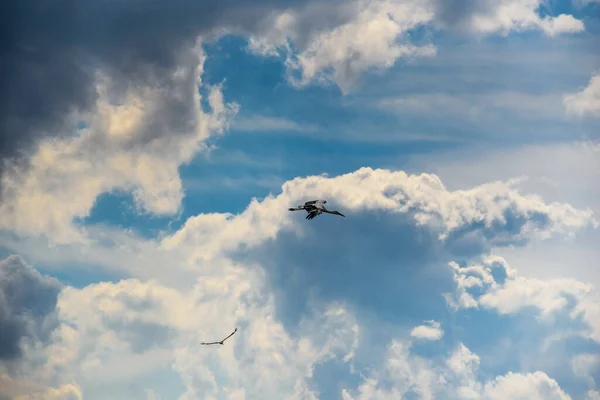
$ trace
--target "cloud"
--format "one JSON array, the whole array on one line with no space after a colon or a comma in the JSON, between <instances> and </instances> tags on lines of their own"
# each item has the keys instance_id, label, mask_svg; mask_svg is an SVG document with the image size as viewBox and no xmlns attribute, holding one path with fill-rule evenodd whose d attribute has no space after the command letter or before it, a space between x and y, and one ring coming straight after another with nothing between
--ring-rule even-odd
<instances>
[{"instance_id":1,"label":"cloud","mask_svg":"<svg viewBox=\"0 0 600 400\"><path fill-rule=\"evenodd\" d=\"M140 241L126 234L87 227L88 239L100 245L85 245L85 254L74 243L57 246L50 252L44 252L38 241L30 242L37 250L31 253L38 261L52 264L72 262L89 263L146 279L155 276L167 281L186 280L187 269L177 269L167 274L162 265L183 262L187 256L185 252L171 253L173 249L183 248L208 260L246 248L256 252L247 255L259 257L263 252L274 262L283 262L298 251L296 233L307 238L306 246L323 249L321 254L333 256L332 248L342 249L350 238L330 237L330 243L317 242L313 225L306 226L295 223L296 215L287 211L289 205L306 200L306 192L312 197L325 197L337 204L331 205L351 213L357 225L345 232L366 247L363 251L384 250L386 243L377 244L363 239L365 229L375 229L391 239L395 237L408 243L406 251L382 252L391 261L408 265L422 261L432 261L440 257L447 263L447 253L469 257L496 246L517 245L526 243L533 238L567 234L590 225L593 221L591 212L558 203L547 204L535 196L523 196L509 184L499 182L480 186L469 190L448 191L436 175L408 175L401 171L364 169L332 178L322 177L297 178L284 184L282 193L278 197L270 196L260 202L253 200L242 214L202 214L188 219L180 230L158 242L154 240ZM349 265L357 268L355 273L359 274L360 264L353 260L351 251L342 253ZM24 251L29 247L22 242L16 247ZM374 213L377 219L367 218L365 213ZM331 234L338 235L333 224ZM314 277L321 273L316 268ZM277 244L276 248L271 251L270 246ZM14 242L6 240L6 245Z\"/></svg>"},{"instance_id":2,"label":"cloud","mask_svg":"<svg viewBox=\"0 0 600 400\"><path fill-rule=\"evenodd\" d=\"M427 340L439 340L443 335L443 331L439 322L435 321L426 321L426 324L415 327L410 333L411 337Z\"/></svg>"},{"instance_id":3,"label":"cloud","mask_svg":"<svg viewBox=\"0 0 600 400\"><path fill-rule=\"evenodd\" d=\"M336 177L312 176L285 182L279 195L252 201L241 214L213 213L191 217L178 231L152 239L140 239L131 234L105 231L99 226L88 229L90 244L72 243L56 246L50 253L61 263L77 252L80 261L103 259L103 264L129 276L120 281L93 284L80 288L67 287L60 292L56 309L60 326L52 332L52 344L28 351L28 357L47 359L43 366L31 366L26 375L55 388L73 381L89 394L110 386L115 393L125 393L126 384L169 372L182 382L182 398L264 395L279 398L316 398L327 389L322 382L338 382L323 365L336 365L345 375L348 395L354 396L355 370L368 377L373 365L389 365L376 374L399 386L393 390L386 384L365 383L365 388L389 399L388 393L435 393L437 380L441 375L449 383L442 388L449 393L483 393L482 384L471 371L477 356L464 350L438 366L439 356L411 354L410 346L396 335L408 337L416 325L433 320L450 333L420 345L455 349L462 337L466 346L482 346L452 322L442 294L455 289L455 275L446 265L452 259L466 260L489 253L490 246L521 245L537 238L565 235L589 225L591 213L561 203L547 204L538 197L521 195L510 183L496 182L465 190L449 191L435 174L408 175L401 171L363 169ZM349 217L345 219L324 215L306 225L303 218L286 210L289 205L304 201L306 195L325 198ZM510 306L501 292L512 284L507 272L504 286L491 291L489 303L484 303L485 294L471 296L494 312ZM561 294L551 289L535 291L529 304L559 310ZM217 349L201 346L199 342L224 337L235 327L240 328L228 344ZM411 364L395 361L381 364L386 346L394 340L400 344L395 346L396 359L408 358ZM415 331L435 334L436 323L430 322ZM502 282L502 275L491 271L485 281ZM481 368L489 369L488 353L481 353ZM536 331L526 337L539 342L545 335ZM160 393L158 382L142 387ZM43 250L36 246L36 254L45 264ZM483 343L495 348L493 335ZM580 285L572 285L577 296Z\"/></svg>"},{"instance_id":4,"label":"cloud","mask_svg":"<svg viewBox=\"0 0 600 400\"><path fill-rule=\"evenodd\" d=\"M599 73L592 76L589 81L587 86L582 91L565 95L563 99L563 103L566 109L567 115L578 116L587 116L596 117L600 116L600 73Z\"/></svg>"},{"instance_id":5,"label":"cloud","mask_svg":"<svg viewBox=\"0 0 600 400\"><path fill-rule=\"evenodd\" d=\"M225 104L219 86L203 86L208 90L207 101L211 112L207 112L202 108L199 90L205 57L199 44L179 59L180 67L171 75L164 76L164 83L159 89L150 87L132 87L127 90L124 104L114 104L111 100L111 86L116 83L107 77L98 88L97 112L85 116L89 125L75 137L41 142L36 153L30 158L28 166L20 167L2 175L3 202L0 206L1 227L23 235L48 235L57 242L72 241L82 237L81 229L73 224L73 219L88 216L99 194L118 189L131 191L140 210L159 215L175 214L179 209L183 193L178 170L179 166L190 161L194 154L204 148L204 141L212 135L222 133L231 117L237 110L237 104Z\"/></svg>"},{"instance_id":6,"label":"cloud","mask_svg":"<svg viewBox=\"0 0 600 400\"><path fill-rule=\"evenodd\" d=\"M497 378L492 382L486 384L484 390L484 398L492 400L497 400L509 398L523 398L540 400L544 399L561 400L569 400L572 398L564 392L559 386L556 381L550 378L543 372L536 371L535 373L521 374L510 373L506 376Z\"/></svg>"},{"instance_id":7,"label":"cloud","mask_svg":"<svg viewBox=\"0 0 600 400\"><path fill-rule=\"evenodd\" d=\"M72 138L78 135L77 128L81 114L101 112L101 75L110 78L110 99L121 101L130 88L153 88L158 94L164 86L169 97L172 76L177 73L182 57L200 36L209 41L229 33L248 37L252 49L263 55L278 54L277 49L285 49L290 83L302 87L313 81L334 82L345 92L351 91L364 71L390 68L397 60L434 55L437 51L431 43L421 44L411 39L409 33L415 28L436 26L446 28L461 26L472 32L486 34L507 33L529 29L539 29L551 36L584 30L583 23L570 15L540 16L538 9L542 2L535 0L464 2L389 0L318 3L311 1L290 0L283 2L265 0L249 4L235 0L217 3L180 1L170 2L154 1L142 7L135 3L61 2L53 8L51 19L40 0L26 8L18 0L10 0L3 6L2 21L7 39L0 49L4 96L0 105L0 154L2 171L12 170L4 161L36 151L40 138ZM169 131L177 133L185 122L181 104L152 120L156 125L174 124ZM113 132L117 133L120 127L114 126ZM28 165L25 157L20 165Z\"/></svg>"},{"instance_id":8,"label":"cloud","mask_svg":"<svg viewBox=\"0 0 600 400\"><path fill-rule=\"evenodd\" d=\"M432 45L416 46L408 42L403 43L399 40L405 32L428 22L432 18L431 13L417 2L408 2L378 1L369 3L367 7L360 9L352 19L329 30L322 31L313 36L301 52L288 59L287 63L292 72L297 69L300 73L300 77L290 76L292 84L302 87L314 80L321 81L335 81L344 93L350 91L361 73L372 68L390 68L398 58L408 58L435 55L435 49Z\"/></svg>"},{"instance_id":9,"label":"cloud","mask_svg":"<svg viewBox=\"0 0 600 400\"><path fill-rule=\"evenodd\" d=\"M450 190L465 189L490 181L511 179L519 176L528 177L514 184L521 193L534 193L540 195L546 202L566 202L576 207L590 208L596 216L600 214L600 186L588 184L600 180L600 169L598 165L600 154L600 147L592 142L575 142L537 144L515 147L511 146L493 150L484 150L478 147L447 152L440 156L430 155L414 157L409 164L408 170L426 171L437 174ZM579 232L576 237L535 242L523 247L507 247L494 250L494 254L501 256L510 261L511 267L519 270L522 275L544 279L568 277L600 287L600 276L597 272L597 261L600 257L600 248L594 244L600 240L599 229L586 229ZM558 160L554 163L548 163L547 160Z\"/></svg>"},{"instance_id":10,"label":"cloud","mask_svg":"<svg viewBox=\"0 0 600 400\"><path fill-rule=\"evenodd\" d=\"M238 30L252 30L266 14L276 9L294 5L295 1L284 2L268 1L248 5L243 2L228 1L217 4L204 1L192 2L181 0L174 2L153 1L142 6L136 3L105 2L99 3L92 1L79 2L67 1L54 3L50 16L43 1L36 1L26 7L18 0L9 0L3 5L1 24L5 27L6 39L0 47L0 54L3 61L0 72L3 78L3 95L0 107L0 159L15 155L18 150L34 151L39 137L73 137L77 113L96 110L97 104L97 71L109 76L114 82L113 89L141 86L160 88L179 67L181 54L191 47L199 35L208 36L215 31L234 27Z\"/></svg>"},{"instance_id":11,"label":"cloud","mask_svg":"<svg viewBox=\"0 0 600 400\"><path fill-rule=\"evenodd\" d=\"M288 394L300 398L315 391L307 384L317 363L337 357L347 362L351 360L358 327L352 316L341 305L331 304L317 308L312 316L307 316L293 335L285 331L274 315L272 296L265 289L261 271L224 261L205 264L198 259L191 264L202 272L191 291L176 291L155 283L133 280L93 285L80 289L67 288L60 298L58 307L63 325L56 335L53 347L48 349L49 367L62 379L76 379L84 384L110 382L116 379L130 381L145 373L171 365L181 378L186 388L180 399L211 396L220 397L232 393L241 393L253 397L258 394L274 397ZM200 342L225 337L236 326L240 328L224 347L217 349L202 346ZM167 327L175 334L169 338L152 334L160 326ZM165 357L150 357L161 349L166 350ZM271 379L276 373L278 380Z\"/></svg>"},{"instance_id":12,"label":"cloud","mask_svg":"<svg viewBox=\"0 0 600 400\"><path fill-rule=\"evenodd\" d=\"M18 361L22 358L23 347L35 346L39 343L48 344L51 339L51 334L58 324L55 308L58 296L61 290L61 285L56 279L42 276L18 256L11 256L4 260L0 261L0 329L0 362Z\"/></svg>"},{"instance_id":13,"label":"cloud","mask_svg":"<svg viewBox=\"0 0 600 400\"><path fill-rule=\"evenodd\" d=\"M331 178L320 176L297 178L284 184L280 196L269 196L260 202L253 200L242 214L236 216L229 214L202 214L188 219L182 229L161 242L165 249L192 246L207 260L224 253L234 252L242 245L250 249L279 236L279 240L289 240L279 232L312 231L311 225L304 227L294 224L294 216L286 210L289 206L306 200L307 193L316 198L329 198L333 208L339 207L349 213L356 214L354 218L363 223L364 213L375 212L390 217L390 222L407 224L411 230L424 230L422 239L425 244L429 234L442 245L458 253L465 249L476 252L491 245L516 244L534 237L546 237L571 231L593 223L592 212L585 210L577 210L567 204L546 204L537 196L522 196L508 184L499 182L484 185L468 190L449 192L437 176L428 174L408 175L404 172L379 169L362 168L354 172ZM289 246L294 246L291 236ZM331 246L342 246L333 242Z\"/></svg>"},{"instance_id":14,"label":"cloud","mask_svg":"<svg viewBox=\"0 0 600 400\"><path fill-rule=\"evenodd\" d=\"M541 317L547 318L564 311L573 321L581 317L585 323L585 327L578 329L578 334L592 339L599 343L600 333L597 321L599 309L595 304L599 302L598 292L592 285L572 279L548 279L544 280L519 276L515 270L511 268L502 257L494 256L485 257L482 263L461 267L457 263L451 262L450 266L453 271L456 291L452 294L446 295L447 303L456 309L483 308L493 310L502 315L519 313L531 308L535 309Z\"/></svg>"},{"instance_id":15,"label":"cloud","mask_svg":"<svg viewBox=\"0 0 600 400\"><path fill-rule=\"evenodd\" d=\"M480 358L461 343L444 362L438 363L411 354L411 342L396 340L389 346L386 361L369 376L364 378L364 381L353 394L351 390L343 389L343 400L357 400L413 397L425 399L442 398L498 400L503 399L552 399L563 400L572 399L558 385L556 381L543 372L539 371L524 374L511 372L484 382L478 381L477 374L480 364Z\"/></svg>"},{"instance_id":16,"label":"cloud","mask_svg":"<svg viewBox=\"0 0 600 400\"><path fill-rule=\"evenodd\" d=\"M515 182L516 187L525 192L538 194L549 201L567 202L572 205L589 207L593 210L600 212L600 192L594 187L590 187L589 182L600 178L600 171L597 167L597 161L600 154L600 146L592 141L575 141L562 143L535 144L484 151L471 148L448 152L440 156L431 155L414 157L410 165L410 170L429 171L437 175L452 189L466 188L492 181L501 180L505 181L519 177L529 177ZM557 159L561 162L550 164L542 162L548 159ZM469 162L465 163L466 158Z\"/></svg>"},{"instance_id":17,"label":"cloud","mask_svg":"<svg viewBox=\"0 0 600 400\"><path fill-rule=\"evenodd\" d=\"M538 10L543 3L536 0L515 0L500 2L494 0L478 1L439 1L435 0L423 2L390 0L379 0L372 2L357 1L322 5L310 3L303 7L272 14L266 27L250 37L249 48L258 54L276 56L285 54L289 75L289 82L298 87L303 87L314 81L320 83L335 82L345 94L355 87L360 74L368 70L390 68L397 60L436 55L436 48L431 44L417 45L408 39L410 30L423 26L427 28L457 29L466 33L480 35L503 34L528 30L540 30L550 37L560 34L580 32L585 29L583 22L570 15L541 16Z\"/></svg>"},{"instance_id":18,"label":"cloud","mask_svg":"<svg viewBox=\"0 0 600 400\"><path fill-rule=\"evenodd\" d=\"M555 312L566 306L569 296L581 298L592 291L592 287L581 282L567 279L553 280L539 280L517 276L515 271L511 269L502 257L492 256L484 260L482 265L474 265L467 267L461 267L454 263L449 264L454 272L454 277L457 287L458 300L452 304L464 308L481 306L494 309L503 314L510 314L528 306L535 306L544 314ZM476 298L469 291L473 288L479 288L485 293Z\"/></svg>"},{"instance_id":19,"label":"cloud","mask_svg":"<svg viewBox=\"0 0 600 400\"><path fill-rule=\"evenodd\" d=\"M596 400L600 399L600 391L592 390L591 390L586 393L586 395L585 400Z\"/></svg>"},{"instance_id":20,"label":"cloud","mask_svg":"<svg viewBox=\"0 0 600 400\"><path fill-rule=\"evenodd\" d=\"M596 354L579 354L573 358L572 363L573 372L577 375L585 378L590 386L595 386L595 381L594 376L597 376L597 373L600 372L600 355Z\"/></svg>"},{"instance_id":21,"label":"cloud","mask_svg":"<svg viewBox=\"0 0 600 400\"><path fill-rule=\"evenodd\" d=\"M506 35L512 31L519 31L535 29L543 31L547 36L554 36L559 34L580 32L585 29L583 22L570 15L564 14L541 17L537 10L545 4L540 0L516 0L502 1L490 0L478 1L474 0L464 1L455 1L433 0L433 6L437 17L436 21L440 27L453 28L471 33L488 34L497 33Z\"/></svg>"},{"instance_id":22,"label":"cloud","mask_svg":"<svg viewBox=\"0 0 600 400\"><path fill-rule=\"evenodd\" d=\"M73 384L66 384L56 388L47 388L44 392L31 395L26 395L16 396L14 400L83 400L83 395L78 386Z\"/></svg>"},{"instance_id":23,"label":"cloud","mask_svg":"<svg viewBox=\"0 0 600 400\"><path fill-rule=\"evenodd\" d=\"M13 379L7 376L0 375L0 398L14 400L82 400L83 398L80 387L76 384L72 383L60 385L59 387L45 387L35 382L30 381Z\"/></svg>"}]
</instances>

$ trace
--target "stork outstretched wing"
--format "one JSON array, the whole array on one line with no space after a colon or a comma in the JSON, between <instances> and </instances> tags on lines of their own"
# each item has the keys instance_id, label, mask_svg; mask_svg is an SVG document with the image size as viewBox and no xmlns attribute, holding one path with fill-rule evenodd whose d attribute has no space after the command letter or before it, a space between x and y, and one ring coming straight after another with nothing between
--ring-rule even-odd
<instances>
[{"instance_id":1,"label":"stork outstretched wing","mask_svg":"<svg viewBox=\"0 0 600 400\"><path fill-rule=\"evenodd\" d=\"M235 328L235 330L229 335L220 342L222 343L226 340L232 336L237 332L237 328Z\"/></svg>"},{"instance_id":2,"label":"stork outstretched wing","mask_svg":"<svg viewBox=\"0 0 600 400\"><path fill-rule=\"evenodd\" d=\"M226 340L232 336L237 332L237 328L235 328L235 329L230 335L218 342L201 342L201 345L214 345L218 344L223 345L225 341Z\"/></svg>"},{"instance_id":3,"label":"stork outstretched wing","mask_svg":"<svg viewBox=\"0 0 600 400\"><path fill-rule=\"evenodd\" d=\"M312 200L310 201L305 202L304 206L314 206L318 207L323 205L324 204L328 202L325 200Z\"/></svg>"}]
</instances>

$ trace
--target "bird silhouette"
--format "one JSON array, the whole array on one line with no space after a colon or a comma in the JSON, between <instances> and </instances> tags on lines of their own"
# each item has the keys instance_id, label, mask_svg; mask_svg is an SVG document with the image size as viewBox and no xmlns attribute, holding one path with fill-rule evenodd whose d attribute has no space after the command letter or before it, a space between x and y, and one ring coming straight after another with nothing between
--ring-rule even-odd
<instances>
[{"instance_id":1,"label":"bird silhouette","mask_svg":"<svg viewBox=\"0 0 600 400\"><path fill-rule=\"evenodd\" d=\"M344 217L346 216L338 211L333 210L329 210L323 205L328 202L325 200L312 200L304 203L304 205L300 205L295 207L290 207L289 211L305 210L308 213L306 217L307 220L310 220L323 213L326 213L338 215Z\"/></svg>"},{"instance_id":2,"label":"bird silhouette","mask_svg":"<svg viewBox=\"0 0 600 400\"><path fill-rule=\"evenodd\" d=\"M220 341L216 342L201 342L201 345L215 345L217 344L224 345L225 340L232 336L237 332L237 328L235 328L235 330L228 336Z\"/></svg>"}]
</instances>

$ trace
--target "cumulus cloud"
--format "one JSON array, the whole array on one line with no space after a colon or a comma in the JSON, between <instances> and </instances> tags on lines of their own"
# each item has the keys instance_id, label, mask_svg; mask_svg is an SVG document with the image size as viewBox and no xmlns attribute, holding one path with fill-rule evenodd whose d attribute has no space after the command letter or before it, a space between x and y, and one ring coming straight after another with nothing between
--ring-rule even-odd
<instances>
[{"instance_id":1,"label":"cumulus cloud","mask_svg":"<svg viewBox=\"0 0 600 400\"><path fill-rule=\"evenodd\" d=\"M61 285L56 279L40 275L37 271L27 264L18 256L11 256L0 262L0 362L18 360L22 357L23 347L35 346L39 343L48 343L51 338L51 334L58 324L55 308L58 296L61 290Z\"/></svg>"},{"instance_id":2,"label":"cumulus cloud","mask_svg":"<svg viewBox=\"0 0 600 400\"><path fill-rule=\"evenodd\" d=\"M343 400L356 400L402 398L407 396L425 399L442 398L498 400L503 399L552 399L563 400L572 399L559 386L556 381L543 372L537 371L533 373L523 374L510 372L505 375L498 376L488 381L482 382L477 377L480 361L479 357L468 349L464 344L460 343L446 360L437 363L412 354L410 342L395 340L389 347L385 362L370 375L365 378L363 383L354 391L343 389Z\"/></svg>"},{"instance_id":3,"label":"cumulus cloud","mask_svg":"<svg viewBox=\"0 0 600 400\"><path fill-rule=\"evenodd\" d=\"M407 34L416 27L436 25L445 29L459 27L470 32L489 34L538 29L551 36L561 33L577 32L584 29L582 22L569 15L541 16L539 10L542 1L532 0L447 2L434 0L422 2L412 0L342 1L323 3L302 0L246 2L232 0L218 3L178 1L174 2L153 1L142 6L136 3L56 2L49 17L42 1L26 7L16 0L10 0L3 5L2 20L7 39L0 49L3 98L0 107L0 155L1 159L36 150L39 137L75 137L80 113L102 112L98 99L102 94L99 90L98 74L109 76L113 82L112 95L117 98L123 88L134 87L168 88L181 63L181 57L200 35L211 41L225 33L241 34L249 38L251 48L261 54L278 54L277 49L285 49L291 84L302 87L312 81L335 81L345 93L352 88L361 73L374 68L387 69L399 59L435 55L434 45L414 43ZM176 107L162 119L155 119L158 125L172 123L179 115ZM12 168L2 162L3 171Z\"/></svg>"},{"instance_id":4,"label":"cumulus cloud","mask_svg":"<svg viewBox=\"0 0 600 400\"><path fill-rule=\"evenodd\" d=\"M562 390L555 380L549 377L543 372L536 371L535 373L523 374L518 374L510 372L505 376L498 377L492 382L486 383L484 390L484 398L489 400L512 399L531 399L540 400L544 399L557 400L569 400L572 398Z\"/></svg>"},{"instance_id":5,"label":"cumulus cloud","mask_svg":"<svg viewBox=\"0 0 600 400\"><path fill-rule=\"evenodd\" d=\"M50 12L44 1L36 1L26 6L17 0L10 0L3 3L1 23L5 28L5 39L0 48L3 97L0 106L0 158L15 155L15 151L35 149L38 136L73 136L73 125L77 113L95 110L97 106L97 72L102 71L116 81L114 87L145 86L149 83L154 87L160 87L178 69L181 54L194 44L196 37L229 27L244 31L252 30L264 16L275 10L294 5L296 1L283 2L275 1L253 2L251 6L244 2L230 1L215 3L203 1L195 2L180 0L175 2L153 1L148 3L96 2L53 1Z\"/></svg>"},{"instance_id":6,"label":"cumulus cloud","mask_svg":"<svg viewBox=\"0 0 600 400\"><path fill-rule=\"evenodd\" d=\"M125 102L116 105L111 99L111 88L115 83L106 77L98 89L97 112L84 116L89 126L72 138L41 142L36 153L31 158L27 166L18 167L2 176L3 202L0 206L1 228L25 235L46 234L57 242L73 241L82 236L80 230L72 223L74 218L87 216L100 194L118 189L131 191L139 208L154 214L172 214L178 212L183 194L178 168L183 163L189 162L195 153L203 148L205 140L212 134L223 133L230 117L235 114L238 106L225 103L219 86L208 86L207 102L211 108L208 112L203 109L198 89L201 84L204 57L200 43L196 47L179 58L180 66L159 89L144 87L133 87L126 90Z\"/></svg>"},{"instance_id":7,"label":"cumulus cloud","mask_svg":"<svg viewBox=\"0 0 600 400\"><path fill-rule=\"evenodd\" d=\"M600 391L595 390L591 390L586 393L586 395L585 400L596 400L600 399Z\"/></svg>"},{"instance_id":8,"label":"cumulus cloud","mask_svg":"<svg viewBox=\"0 0 600 400\"><path fill-rule=\"evenodd\" d=\"M438 24L443 27L454 28L465 31L484 34L498 33L505 35L512 31L519 31L535 29L543 31L546 35L553 36L558 34L579 32L584 30L584 23L570 15L562 14L555 16L540 16L539 11L540 7L545 6L545 2L538 0L517 0L501 1L491 0L479 1L475 0L463 1L455 1L433 0Z\"/></svg>"},{"instance_id":9,"label":"cumulus cloud","mask_svg":"<svg viewBox=\"0 0 600 400\"><path fill-rule=\"evenodd\" d=\"M414 28L429 22L433 16L428 6L415 1L396 1L380 0L369 2L360 0L348 2L335 1L327 4L311 2L302 7L271 15L270 23L250 37L249 48L257 54L279 56L282 52L286 59L289 83L297 87L303 87L312 82L326 83L335 82L345 94L356 85L359 75L370 69L382 69L389 68L400 58L409 58L435 55L435 48L431 45L417 46L406 37L407 32Z\"/></svg>"},{"instance_id":10,"label":"cumulus cloud","mask_svg":"<svg viewBox=\"0 0 600 400\"><path fill-rule=\"evenodd\" d=\"M408 40L408 33L415 28L435 26L444 29L457 29L466 33L482 35L498 34L507 35L512 31L540 30L550 37L564 33L574 33L584 30L583 22L567 14L542 17L539 12L542 2L538 0L484 1L441 1L435 0L420 2L409 0L380 0L371 2L357 1L341 3L314 4L273 14L264 28L250 38L250 49L261 55L279 55L282 51L285 55L291 84L302 87L311 82L335 82L344 93L351 90L362 72L375 68L388 68L400 59L436 55L436 48L431 44L417 45Z\"/></svg>"},{"instance_id":11,"label":"cumulus cloud","mask_svg":"<svg viewBox=\"0 0 600 400\"><path fill-rule=\"evenodd\" d=\"M443 334L443 330L440 323L432 320L433 321L426 321L424 325L420 325L412 329L411 336L418 339L431 340L439 340Z\"/></svg>"},{"instance_id":12,"label":"cumulus cloud","mask_svg":"<svg viewBox=\"0 0 600 400\"><path fill-rule=\"evenodd\" d=\"M589 116L596 117L600 116L600 72L591 77L586 87L579 92L565 95L563 99L563 103L566 109L566 113L569 115L578 116Z\"/></svg>"},{"instance_id":13,"label":"cumulus cloud","mask_svg":"<svg viewBox=\"0 0 600 400\"><path fill-rule=\"evenodd\" d=\"M589 385L593 387L596 383L594 378L600 370L600 354L579 354L573 358L571 364L572 364L573 372L577 375L586 379Z\"/></svg>"},{"instance_id":14,"label":"cumulus cloud","mask_svg":"<svg viewBox=\"0 0 600 400\"><path fill-rule=\"evenodd\" d=\"M482 263L462 267L451 261L450 266L453 271L455 284L455 293L445 295L449 305L457 309L482 308L494 310L502 315L518 313L528 308L535 308L542 317L548 317L561 311L567 311L573 320L581 316L587 325L585 329L579 330L579 334L589 337L597 341L599 336L597 320L598 310L595 305L598 301L598 292L592 285L572 279L548 279L544 280L519 276L502 257L494 256L485 257Z\"/></svg>"},{"instance_id":15,"label":"cumulus cloud","mask_svg":"<svg viewBox=\"0 0 600 400\"><path fill-rule=\"evenodd\" d=\"M13 400L82 400L83 398L82 392L78 386L74 384L66 384L56 388L49 388L42 392L29 395L24 395L16 396Z\"/></svg>"},{"instance_id":16,"label":"cumulus cloud","mask_svg":"<svg viewBox=\"0 0 600 400\"><path fill-rule=\"evenodd\" d=\"M473 275L487 291L472 293L473 284L462 285L475 303L499 312L515 312L503 290L522 292L520 277L500 260L471 268L466 275L445 267L450 258L473 258L489 251L489 244L519 245L540 237L568 234L590 224L590 213L561 203L547 204L535 196L525 196L506 183L499 182L461 191L449 191L434 174L410 175L403 172L365 168L335 177L318 176L298 178L284 184L281 194L254 201L239 215L212 213L192 217L177 232L152 240L108 233L89 247L90 258L111 254L104 262L125 271L132 277L115 283L103 282L80 288L67 287L61 291L56 308L59 327L53 330L51 345L28 350L29 356L46 358L45 364L28 370L28 376L55 388L77 381L82 391L117 385L168 371L184 383L182 398L264 396L280 398L319 398L319 381L325 378L321 366L333 362L344 371L358 371L369 378L356 388L347 385L346 398L387 398L402 393L432 397L438 391L472 397L505 390L503 380L480 381L474 370L489 367L489 361L451 339L461 331L448 327L443 293L452 289L461 276L470 281ZM442 362L416 353L411 342L393 337L380 323L390 317L409 323L405 337L437 339L419 345L444 346L447 340L453 348L452 356ZM344 210L348 219L318 218L311 224L298 224L298 215L287 211L288 206L304 201L306 194L329 199L332 207ZM577 295L588 293L586 284L563 287L552 286L515 297L552 313L563 308L562 293ZM515 382L519 379L532 380L530 393L560 393L547 375L515 375L493 373ZM200 342L224 337L236 326L238 331L223 348L201 347ZM391 341L390 355L382 361L379 354ZM185 271L187 282L167 278ZM442 322L454 335L443 335ZM65 246L79 253L76 242ZM58 246L52 252L59 254L65 247ZM407 304L398 316L398 304Z\"/></svg>"},{"instance_id":17,"label":"cumulus cloud","mask_svg":"<svg viewBox=\"0 0 600 400\"><path fill-rule=\"evenodd\" d=\"M435 49L432 45L416 46L405 40L403 44L401 38L404 33L429 21L432 17L430 11L418 2L404 2L380 1L369 3L356 14L353 19L330 30L321 31L312 37L306 47L298 54L288 59L288 66L292 71L297 70L301 73L299 78L291 77L292 85L303 86L314 80L331 80L337 83L343 92L349 92L361 73L371 68L389 68L401 57L435 56ZM358 5L363 6L361 1Z\"/></svg>"},{"instance_id":18,"label":"cumulus cloud","mask_svg":"<svg viewBox=\"0 0 600 400\"><path fill-rule=\"evenodd\" d=\"M63 324L62 329L55 334L55 343L48 351L48 366L59 379L73 378L88 384L91 378L96 382L108 382L117 378L109 371L129 365L126 377L130 379L157 368L172 366L184 382L186 389L180 398L232 396L236 393L252 397L259 394L275 397L286 394L298 399L308 395L318 398L309 384L315 364L333 358L339 358L345 363L352 359L358 328L353 316L341 305L331 304L317 309L300 324L296 333L290 335L277 320L271 294L265 289L261 271L225 262L206 264L197 259L195 266L203 271L201 277L190 291L176 291L155 283L133 280L93 285L81 289L67 288L60 298L58 306ZM217 349L201 346L200 342L222 338L234 328L239 327L238 332L228 341L227 346ZM174 334L169 337L162 335L160 327L167 327Z\"/></svg>"},{"instance_id":19,"label":"cumulus cloud","mask_svg":"<svg viewBox=\"0 0 600 400\"><path fill-rule=\"evenodd\" d=\"M437 176L429 174L409 175L402 171L392 171L380 169L362 168L357 171L331 178L320 176L297 178L284 184L282 194L276 197L269 196L262 202L253 201L243 214L234 217L226 214L201 215L188 221L189 228L209 223L224 235L234 234L249 244L261 240L260 236L246 237L247 229L254 229L263 237L273 237L280 228L291 225L292 216L287 210L287 205L302 202L309 191L312 196L331 198L337 206L353 212L364 212L379 210L392 213L409 215L417 226L427 226L449 245L456 246L460 240L472 234L486 240L502 242L503 238L515 243L528 237L545 236L555 233L561 234L593 223L592 214L589 210L578 210L567 204L546 204L537 196L523 196L508 183L498 182L484 185L468 190L448 191ZM165 241L165 245L174 244L188 235L186 227ZM260 227L247 224L251 220L260 221ZM197 238L208 239L203 235ZM218 239L213 236L212 243ZM229 243L221 239L221 243Z\"/></svg>"}]
</instances>

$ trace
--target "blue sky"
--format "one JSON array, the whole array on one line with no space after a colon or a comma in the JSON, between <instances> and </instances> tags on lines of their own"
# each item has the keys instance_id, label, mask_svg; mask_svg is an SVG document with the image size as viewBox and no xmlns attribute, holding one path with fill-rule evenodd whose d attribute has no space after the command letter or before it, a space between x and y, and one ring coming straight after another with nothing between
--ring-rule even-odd
<instances>
[{"instance_id":1,"label":"blue sky","mask_svg":"<svg viewBox=\"0 0 600 400\"><path fill-rule=\"evenodd\" d=\"M368 3L305 1L207 4L182 1L141 6L103 4L95 9L106 17L84 34L78 28L91 16L56 4L56 23L30 28L9 25L15 46L0 47L10 65L4 68L12 103L1 103L2 144L22 151L2 150L0 229L0 337L0 398L21 399L405 399L599 399L600 391L600 275L597 270L600 211L600 74L600 3L512 1L458 2L394 0ZM347 218L324 214L310 221L286 208L319 197ZM12 4L7 10L33 23L40 16ZM226 336L236 326L239 331L221 348L199 345ZM22 95L34 83L38 101L30 105ZM20 63L44 72L27 75ZM64 82L64 93L44 82ZM64 64L52 60L46 54L63 54Z\"/></svg>"}]
</instances>

